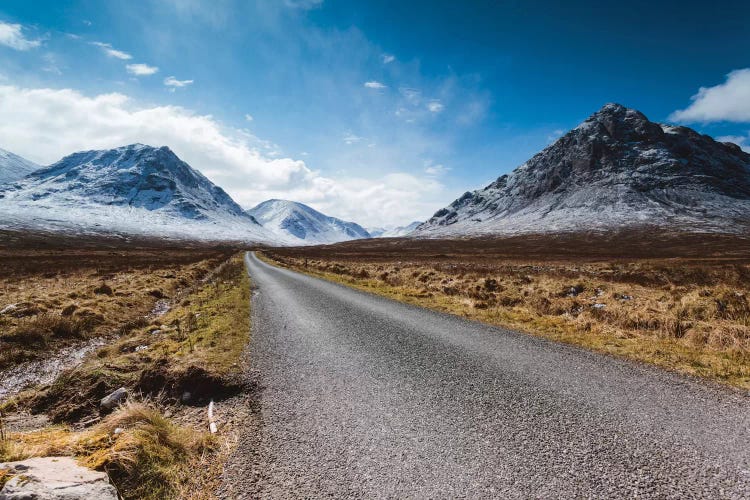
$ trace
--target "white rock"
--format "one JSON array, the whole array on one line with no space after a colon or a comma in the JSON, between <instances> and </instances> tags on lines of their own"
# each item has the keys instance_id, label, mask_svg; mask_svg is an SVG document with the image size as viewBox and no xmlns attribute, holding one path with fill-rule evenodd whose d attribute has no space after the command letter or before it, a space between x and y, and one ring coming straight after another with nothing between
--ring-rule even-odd
<instances>
[{"instance_id":1,"label":"white rock","mask_svg":"<svg viewBox=\"0 0 750 500\"><path fill-rule=\"evenodd\" d=\"M106 473L91 470L78 465L72 457L46 457L29 459L22 461L0 464L0 469L9 470L13 476L0 491L0 500L81 500L85 499L110 500L117 500L117 493L115 488L110 484Z\"/></svg>"}]
</instances>

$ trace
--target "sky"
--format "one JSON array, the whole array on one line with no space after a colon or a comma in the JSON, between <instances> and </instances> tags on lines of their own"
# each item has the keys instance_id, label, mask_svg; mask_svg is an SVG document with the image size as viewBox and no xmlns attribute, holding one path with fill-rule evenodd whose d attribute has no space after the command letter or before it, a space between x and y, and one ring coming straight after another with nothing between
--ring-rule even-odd
<instances>
[{"instance_id":1,"label":"sky","mask_svg":"<svg viewBox=\"0 0 750 500\"><path fill-rule=\"evenodd\" d=\"M567 2L548 1L296 0L4 0L0 2L0 147L44 165L78 150L110 148L136 142L168 147L248 208L269 198L291 199L368 227L399 225L426 218L468 190L479 188L517 167L609 101L640 110L654 121L681 124L750 149L750 2L728 0L710 5L691 1Z\"/></svg>"}]
</instances>

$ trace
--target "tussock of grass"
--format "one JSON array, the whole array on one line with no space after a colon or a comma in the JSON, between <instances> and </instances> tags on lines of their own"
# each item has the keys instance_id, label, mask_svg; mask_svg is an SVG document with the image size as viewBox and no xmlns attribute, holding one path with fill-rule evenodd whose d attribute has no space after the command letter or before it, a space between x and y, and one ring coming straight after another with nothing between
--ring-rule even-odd
<instances>
[{"instance_id":1,"label":"tussock of grass","mask_svg":"<svg viewBox=\"0 0 750 500\"><path fill-rule=\"evenodd\" d=\"M205 431L197 431L190 427L177 425L161 413L156 406L141 402L131 402L124 405L97 425L85 431L75 432L66 427L58 426L31 432L11 434L8 439L0 440L0 462L21 460L31 457L74 455L80 464L94 469L106 471L125 499L160 499L181 497L185 493L199 490L201 480L211 481L210 473L214 471L211 463L222 450L219 438Z\"/></svg>"},{"instance_id":2,"label":"tussock of grass","mask_svg":"<svg viewBox=\"0 0 750 500\"><path fill-rule=\"evenodd\" d=\"M670 369L710 378L739 387L750 388L750 290L746 279L750 273L749 265L695 262L681 264L659 261L630 261L594 262L552 261L532 262L484 259L461 261L460 256L447 260L423 257L404 262L363 257L327 258L318 255L313 259L292 256L287 250L284 256L270 253L263 257L281 265L405 302L609 353L655 364Z\"/></svg>"}]
</instances>

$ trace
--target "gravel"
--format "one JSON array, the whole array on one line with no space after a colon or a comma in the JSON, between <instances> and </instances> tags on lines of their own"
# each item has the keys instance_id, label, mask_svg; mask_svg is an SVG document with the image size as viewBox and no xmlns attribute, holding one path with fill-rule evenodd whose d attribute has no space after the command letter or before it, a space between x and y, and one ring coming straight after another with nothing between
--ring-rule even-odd
<instances>
[{"instance_id":1,"label":"gravel","mask_svg":"<svg viewBox=\"0 0 750 500\"><path fill-rule=\"evenodd\" d=\"M251 420L226 471L224 498L354 497L382 498L489 497L516 498L687 497L750 498L750 394L704 381L392 301L265 264L250 254L246 261L256 289L253 299L253 326L248 373L258 387Z\"/></svg>"}]
</instances>

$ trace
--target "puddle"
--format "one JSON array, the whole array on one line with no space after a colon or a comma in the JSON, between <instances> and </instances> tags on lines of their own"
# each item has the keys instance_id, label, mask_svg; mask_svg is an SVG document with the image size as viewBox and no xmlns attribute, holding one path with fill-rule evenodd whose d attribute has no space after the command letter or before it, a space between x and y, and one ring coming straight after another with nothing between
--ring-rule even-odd
<instances>
[{"instance_id":1,"label":"puddle","mask_svg":"<svg viewBox=\"0 0 750 500\"><path fill-rule=\"evenodd\" d=\"M81 344L64 348L49 358L26 362L0 372L0 400L13 395L30 386L40 384L48 384L54 381L63 370L73 367L81 363L86 355L107 342L101 338L96 338Z\"/></svg>"}]
</instances>

